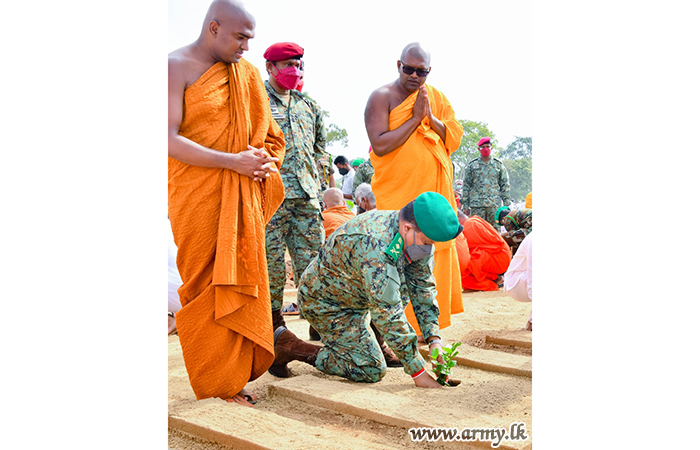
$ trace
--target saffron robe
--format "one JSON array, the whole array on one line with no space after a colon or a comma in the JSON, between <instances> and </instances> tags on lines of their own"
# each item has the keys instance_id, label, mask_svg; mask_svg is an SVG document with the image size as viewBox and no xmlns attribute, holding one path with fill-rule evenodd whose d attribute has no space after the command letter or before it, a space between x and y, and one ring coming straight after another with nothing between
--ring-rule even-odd
<instances>
[{"instance_id":1,"label":"saffron robe","mask_svg":"<svg viewBox=\"0 0 700 450\"><path fill-rule=\"evenodd\" d=\"M431 127L427 116L402 146L379 158L374 151L370 153L370 160L375 169L372 181L372 190L375 196L378 210L398 210L424 192L433 191L444 196L456 211L457 207L452 186L453 180L453 168L449 155L460 146L463 130L461 124L456 120L454 112L448 100L440 91L426 84L427 91L432 113L446 126L446 138L444 142ZM454 240L435 244L434 263L433 274L436 282L437 300L440 311L439 320L439 328L445 328L451 324L451 315L464 311L460 286L459 267ZM394 130L412 117L412 110L419 91L416 91L389 113L389 130ZM408 320L416 332L421 334L411 304L405 309Z\"/></svg>"},{"instance_id":2,"label":"saffron robe","mask_svg":"<svg viewBox=\"0 0 700 450\"><path fill-rule=\"evenodd\" d=\"M498 286L495 282L499 275L506 272L512 258L510 247L493 226L481 217L475 215L468 218L464 223L463 234L466 238L469 249L469 259L468 263L461 273L462 287L466 289L485 291L493 291L498 290Z\"/></svg>"},{"instance_id":3,"label":"saffron robe","mask_svg":"<svg viewBox=\"0 0 700 450\"><path fill-rule=\"evenodd\" d=\"M329 237L331 233L337 229L340 225L357 216L349 210L345 203L327 209L322 212L323 220L323 225L325 232L325 238Z\"/></svg>"},{"instance_id":4,"label":"saffron robe","mask_svg":"<svg viewBox=\"0 0 700 450\"><path fill-rule=\"evenodd\" d=\"M239 393L249 380L254 380L264 373L274 361L274 351L265 243L265 225L283 201L284 187L278 172L261 182L228 169L198 167L168 158L168 210L178 251L177 264L183 283L178 291L182 305L177 317L177 326L184 359L190 382L197 399L213 397L230 398ZM182 122L179 134L208 148L223 152L236 153L246 150L248 145L265 149L271 156L278 157L277 168L281 167L285 146L283 133L271 115L269 103L259 71L244 59L236 64L216 63L185 91Z\"/></svg>"}]
</instances>

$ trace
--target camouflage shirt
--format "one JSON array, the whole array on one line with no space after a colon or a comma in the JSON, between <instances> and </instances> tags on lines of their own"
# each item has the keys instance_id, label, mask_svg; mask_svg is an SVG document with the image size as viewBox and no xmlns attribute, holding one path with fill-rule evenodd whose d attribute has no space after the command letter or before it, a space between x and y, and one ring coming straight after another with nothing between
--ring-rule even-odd
<instances>
[{"instance_id":1,"label":"camouflage shirt","mask_svg":"<svg viewBox=\"0 0 700 450\"><path fill-rule=\"evenodd\" d=\"M532 232L532 209L521 209L510 212L507 217L503 219L504 226L507 231L507 236L512 238L519 229L523 231L523 238Z\"/></svg>"},{"instance_id":2,"label":"camouflage shirt","mask_svg":"<svg viewBox=\"0 0 700 450\"><path fill-rule=\"evenodd\" d=\"M369 159L356 168L356 171L353 182L353 187L352 194L354 199L355 191L360 184L365 183L371 184L372 177L374 173L374 168Z\"/></svg>"},{"instance_id":3,"label":"camouflage shirt","mask_svg":"<svg viewBox=\"0 0 700 450\"><path fill-rule=\"evenodd\" d=\"M319 198L321 194L323 176L317 171L317 164L322 160L321 167L326 163L330 169L330 158L325 158L326 132L321 108L310 98L295 90L290 90L290 103L286 104L271 86L268 81L264 82L269 98L272 116L277 122L283 132L286 145L285 157L280 172L285 188L285 198Z\"/></svg>"},{"instance_id":4,"label":"camouflage shirt","mask_svg":"<svg viewBox=\"0 0 700 450\"><path fill-rule=\"evenodd\" d=\"M461 201L466 207L501 207L499 199L503 199L503 205L508 206L510 203L510 188L508 172L505 166L499 159L492 157L485 163L478 157L469 162L463 183L463 193Z\"/></svg>"},{"instance_id":5,"label":"camouflage shirt","mask_svg":"<svg viewBox=\"0 0 700 450\"><path fill-rule=\"evenodd\" d=\"M409 263L403 251L403 241L398 234L399 211L375 211L363 214L345 223L329 236L302 276L299 289L306 298L314 298L313 304L303 304L302 309L313 309L316 314L331 315L335 312L346 310L369 310L376 327L404 365L404 371L409 374L415 373L423 367L424 361L417 349L415 333L405 317L404 310L410 298L417 319L424 336L440 336L438 323L439 309L436 299L435 280L431 270L434 264L432 256Z\"/></svg>"}]
</instances>

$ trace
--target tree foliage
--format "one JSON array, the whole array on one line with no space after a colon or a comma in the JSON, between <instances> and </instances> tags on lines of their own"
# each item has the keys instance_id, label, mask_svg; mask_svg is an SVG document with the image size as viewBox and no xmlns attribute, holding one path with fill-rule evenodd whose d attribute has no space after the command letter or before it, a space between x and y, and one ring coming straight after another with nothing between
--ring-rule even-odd
<instances>
[{"instance_id":1,"label":"tree foliage","mask_svg":"<svg viewBox=\"0 0 700 450\"><path fill-rule=\"evenodd\" d=\"M532 158L532 137L520 137L516 136L516 139L507 146L505 150L501 151L499 158L505 159L509 159L514 160L522 158Z\"/></svg>"},{"instance_id":2,"label":"tree foliage","mask_svg":"<svg viewBox=\"0 0 700 450\"><path fill-rule=\"evenodd\" d=\"M327 136L326 134L326 145L328 146L334 142L339 142L343 147L348 148L348 134L346 130L339 128L336 124L332 123L326 127Z\"/></svg>"},{"instance_id":3,"label":"tree foliage","mask_svg":"<svg viewBox=\"0 0 700 450\"><path fill-rule=\"evenodd\" d=\"M508 171L511 189L510 190L510 196L517 201L524 200L527 194L532 191L532 159L528 157L523 157L518 159L504 159L502 160Z\"/></svg>"},{"instance_id":4,"label":"tree foliage","mask_svg":"<svg viewBox=\"0 0 700 450\"><path fill-rule=\"evenodd\" d=\"M462 138L460 147L452 153L451 158L455 166L455 179L462 178L467 166L468 162L480 155L477 144L480 139L487 136L491 138L492 154L500 150L495 134L489 129L486 123L467 120L458 120L462 126L464 131Z\"/></svg>"}]
</instances>

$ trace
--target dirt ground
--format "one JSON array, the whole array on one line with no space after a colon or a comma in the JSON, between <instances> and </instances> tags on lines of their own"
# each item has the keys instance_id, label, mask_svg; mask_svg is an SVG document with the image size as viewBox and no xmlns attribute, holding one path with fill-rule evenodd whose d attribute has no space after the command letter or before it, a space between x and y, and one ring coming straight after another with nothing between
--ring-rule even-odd
<instances>
[{"instance_id":1,"label":"dirt ground","mask_svg":"<svg viewBox=\"0 0 700 450\"><path fill-rule=\"evenodd\" d=\"M382 411L390 416L403 409L404 404L426 409L420 417L433 426L507 426L512 422L526 421L529 434L532 423L532 378L459 365L453 369L453 377L463 380L459 387L430 390L416 389L401 368L390 368L380 382L369 385L349 382L338 377L326 375L303 363L291 362L290 368L294 378L312 386L332 383L327 393L321 392L319 397L344 396L350 403L359 396L370 395L367 408ZM532 333L524 331L531 309L531 304L516 302L501 291L489 292L466 292L462 294L465 312L452 316L452 325L441 331L445 347L456 341L462 341L462 348L494 356L494 362L500 357L527 360L531 374ZM286 382L267 373L246 386L260 397L255 409L309 424L321 423L323 428L379 445L391 442L391 448L455 448L435 442L411 442L405 428L381 423L356 413L347 413L342 406L334 410L279 394L281 386ZM169 387L170 407L195 404L184 366L173 366L178 362L171 362ZM169 427L168 448L182 450L227 450L231 448ZM287 327L303 339L308 339L308 323L297 316L286 316ZM178 336L170 336L169 343L171 356L179 350ZM285 294L285 306L295 300L296 290L287 290ZM269 424L260 424L260 433L270 433ZM381 398L381 403L372 406L371 397ZM370 393L358 391L359 384L365 392L368 388ZM459 448L473 448L464 443Z\"/></svg>"}]
</instances>

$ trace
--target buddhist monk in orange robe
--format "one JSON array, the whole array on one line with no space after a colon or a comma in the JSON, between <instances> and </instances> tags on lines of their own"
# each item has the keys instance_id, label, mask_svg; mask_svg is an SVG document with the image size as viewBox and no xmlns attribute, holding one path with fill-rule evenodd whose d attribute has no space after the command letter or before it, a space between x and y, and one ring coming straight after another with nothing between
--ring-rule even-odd
<instances>
[{"instance_id":1,"label":"buddhist monk in orange robe","mask_svg":"<svg viewBox=\"0 0 700 450\"><path fill-rule=\"evenodd\" d=\"M459 245L462 288L471 290L488 291L499 290L497 282L499 276L507 271L512 258L510 247L497 230L484 219L476 215L468 217L460 210L458 216L461 224L464 228L462 233L465 238L463 242L467 244L468 255L464 255L464 247Z\"/></svg>"},{"instance_id":2,"label":"buddhist monk in orange robe","mask_svg":"<svg viewBox=\"0 0 700 450\"><path fill-rule=\"evenodd\" d=\"M183 283L178 291L182 307L177 316L178 332L188 376L197 399L217 397L249 406L256 396L244 389L247 382L261 376L274 361L274 351L265 244L265 226L283 200L284 188L278 171L283 159L285 146L283 135L271 114L263 82L257 69L241 57L254 35L255 20L239 3L231 0L215 0L208 10L200 36L196 42L169 54L168 171L168 211L178 252L177 264Z\"/></svg>"},{"instance_id":3,"label":"buddhist monk in orange robe","mask_svg":"<svg viewBox=\"0 0 700 450\"><path fill-rule=\"evenodd\" d=\"M460 146L463 129L445 95L433 87L425 84L430 68L430 54L417 43L411 43L405 47L397 64L399 78L393 82L377 89L370 95L365 112L365 123L372 150L370 160L375 169L372 184L378 210L398 210L427 190L437 192L444 196L456 211L457 207L452 187L453 171L450 154ZM433 274L436 280L437 299L440 310L439 323L440 329L449 326L451 322L450 315L463 311L457 254L454 241L435 243ZM411 304L406 309L407 318L415 330L420 333Z\"/></svg>"},{"instance_id":4,"label":"buddhist monk in orange robe","mask_svg":"<svg viewBox=\"0 0 700 450\"><path fill-rule=\"evenodd\" d=\"M325 232L325 237L328 238L340 225L357 216L348 209L341 190L337 188L328 188L323 196L323 201L325 208L322 213L323 221L323 225Z\"/></svg>"}]
</instances>

